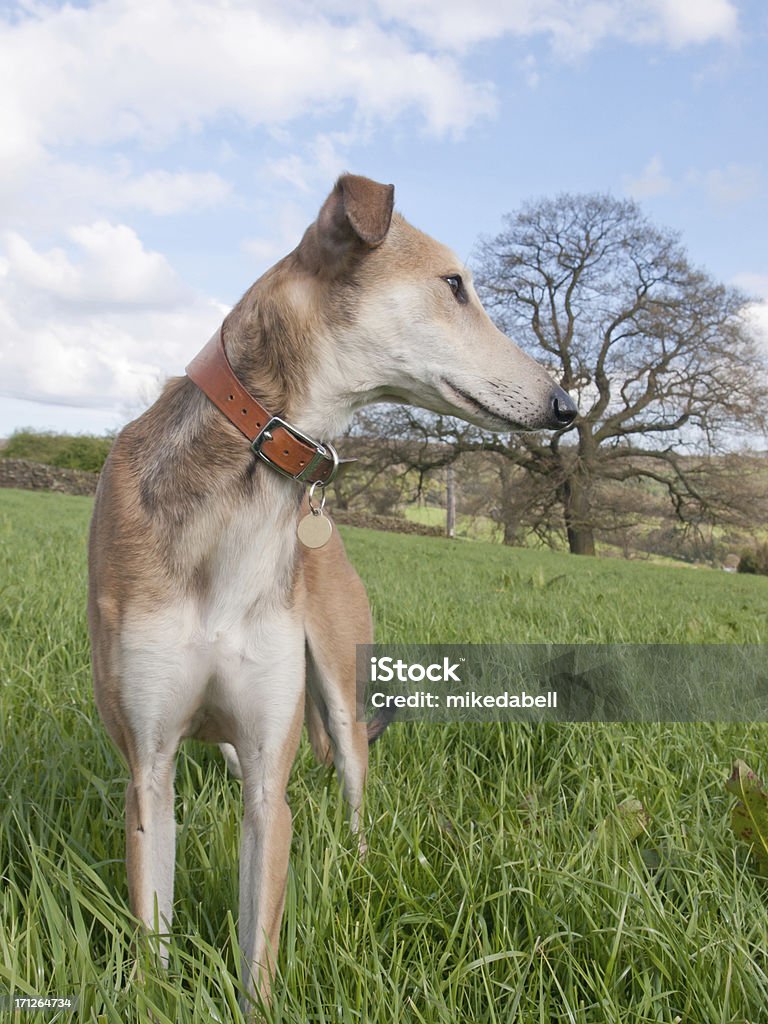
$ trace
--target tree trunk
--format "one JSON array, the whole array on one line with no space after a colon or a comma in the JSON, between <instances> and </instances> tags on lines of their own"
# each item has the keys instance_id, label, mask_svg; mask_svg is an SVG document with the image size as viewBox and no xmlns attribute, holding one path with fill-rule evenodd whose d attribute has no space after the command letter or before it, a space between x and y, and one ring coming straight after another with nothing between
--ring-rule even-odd
<instances>
[{"instance_id":1,"label":"tree trunk","mask_svg":"<svg viewBox=\"0 0 768 1024\"><path fill-rule=\"evenodd\" d=\"M579 555L595 555L594 531L591 521L588 481L580 473L575 473L567 478L563 486L563 494L565 513L565 521L570 552Z\"/></svg>"},{"instance_id":2,"label":"tree trunk","mask_svg":"<svg viewBox=\"0 0 768 1024\"><path fill-rule=\"evenodd\" d=\"M334 505L337 510L346 511L349 503L347 495L343 488L336 480L333 485L334 493Z\"/></svg>"},{"instance_id":3,"label":"tree trunk","mask_svg":"<svg viewBox=\"0 0 768 1024\"><path fill-rule=\"evenodd\" d=\"M501 507L499 511L499 518L503 527L503 544L510 546L517 546L520 542L519 534L520 524L520 518L514 502L515 494L514 466L507 459L500 459L498 468L501 491Z\"/></svg>"},{"instance_id":4,"label":"tree trunk","mask_svg":"<svg viewBox=\"0 0 768 1024\"><path fill-rule=\"evenodd\" d=\"M519 531L517 523L505 518L503 524L503 543L508 546L519 546Z\"/></svg>"},{"instance_id":5,"label":"tree trunk","mask_svg":"<svg viewBox=\"0 0 768 1024\"><path fill-rule=\"evenodd\" d=\"M456 513L455 490L454 469L453 464L449 464L446 468L446 534L448 538L455 538L455 523Z\"/></svg>"}]
</instances>

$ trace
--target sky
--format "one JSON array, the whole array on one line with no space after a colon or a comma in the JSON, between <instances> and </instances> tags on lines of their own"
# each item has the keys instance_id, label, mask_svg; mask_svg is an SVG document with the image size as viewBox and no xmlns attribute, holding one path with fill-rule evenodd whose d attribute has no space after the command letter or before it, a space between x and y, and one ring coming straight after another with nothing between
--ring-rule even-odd
<instances>
[{"instance_id":1,"label":"sky","mask_svg":"<svg viewBox=\"0 0 768 1024\"><path fill-rule=\"evenodd\" d=\"M21 427L95 433L117 429L152 402L165 378L180 373L254 279L296 245L341 171L347 170L396 184L396 205L411 222L449 245L471 266L479 239L501 231L504 216L529 200L565 192L603 192L636 199L654 224L678 231L693 263L753 296L752 321L768 346L768 6L761 0L411 0L151 0L107 0L67 3L0 0L0 438Z\"/></svg>"}]
</instances>

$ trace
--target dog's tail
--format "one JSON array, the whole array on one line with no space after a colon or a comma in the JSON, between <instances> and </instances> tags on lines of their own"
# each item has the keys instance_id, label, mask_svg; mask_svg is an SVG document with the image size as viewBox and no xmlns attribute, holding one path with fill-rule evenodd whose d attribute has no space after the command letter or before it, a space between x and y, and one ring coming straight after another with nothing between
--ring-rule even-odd
<instances>
[{"instance_id":1,"label":"dog's tail","mask_svg":"<svg viewBox=\"0 0 768 1024\"><path fill-rule=\"evenodd\" d=\"M383 733L395 717L395 709L391 707L387 707L379 709L372 719L367 724L367 733L369 746L373 744Z\"/></svg>"}]
</instances>

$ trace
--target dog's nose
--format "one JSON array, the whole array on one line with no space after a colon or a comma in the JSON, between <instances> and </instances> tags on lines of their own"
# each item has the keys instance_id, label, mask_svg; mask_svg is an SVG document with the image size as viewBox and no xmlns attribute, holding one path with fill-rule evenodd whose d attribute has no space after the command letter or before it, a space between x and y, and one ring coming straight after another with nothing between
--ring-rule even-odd
<instances>
[{"instance_id":1,"label":"dog's nose","mask_svg":"<svg viewBox=\"0 0 768 1024\"><path fill-rule=\"evenodd\" d=\"M550 405L552 424L553 428L561 428L570 425L579 413L575 403L568 393L558 386L554 388L550 400Z\"/></svg>"}]
</instances>

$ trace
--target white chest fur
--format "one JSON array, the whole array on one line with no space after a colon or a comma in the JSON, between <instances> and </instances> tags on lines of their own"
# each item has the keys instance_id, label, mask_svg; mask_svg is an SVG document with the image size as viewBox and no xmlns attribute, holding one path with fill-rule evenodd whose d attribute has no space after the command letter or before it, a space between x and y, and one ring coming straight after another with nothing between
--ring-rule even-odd
<instances>
[{"instance_id":1,"label":"white chest fur","mask_svg":"<svg viewBox=\"0 0 768 1024\"><path fill-rule=\"evenodd\" d=\"M281 735L281 727L293 714L304 684L304 640L301 587L296 588L295 484L292 491L283 490L287 501L243 503L231 512L225 525L202 519L191 526L183 542L204 568L197 592L180 593L176 599L151 613L128 612L120 639L121 671L126 682L121 701L136 733L154 747L158 738L147 734L161 721L170 741L188 734L219 742L235 743L245 721L252 732Z\"/></svg>"}]
</instances>

